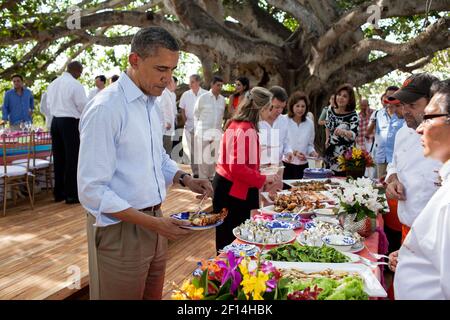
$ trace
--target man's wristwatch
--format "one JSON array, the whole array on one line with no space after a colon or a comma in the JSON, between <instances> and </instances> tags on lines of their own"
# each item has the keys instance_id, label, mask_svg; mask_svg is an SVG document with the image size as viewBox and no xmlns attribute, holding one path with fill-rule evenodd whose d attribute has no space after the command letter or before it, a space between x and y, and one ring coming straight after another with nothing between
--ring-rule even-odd
<instances>
[{"instance_id":1,"label":"man's wristwatch","mask_svg":"<svg viewBox=\"0 0 450 320\"><path fill-rule=\"evenodd\" d=\"M187 176L192 176L188 173L184 173L182 174L181 174L179 178L179 182L181 186L186 187L183 181L184 177Z\"/></svg>"}]
</instances>

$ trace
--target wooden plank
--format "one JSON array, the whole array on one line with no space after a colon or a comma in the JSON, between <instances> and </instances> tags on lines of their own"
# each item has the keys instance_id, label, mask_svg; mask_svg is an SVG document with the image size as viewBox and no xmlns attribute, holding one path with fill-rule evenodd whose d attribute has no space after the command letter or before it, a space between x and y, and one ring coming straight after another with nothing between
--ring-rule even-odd
<instances>
[{"instance_id":1,"label":"wooden plank","mask_svg":"<svg viewBox=\"0 0 450 320\"><path fill-rule=\"evenodd\" d=\"M35 209L31 210L25 198L15 206L8 203L7 217L0 217L0 299L64 299L75 293L76 289L68 289L69 267L75 265L80 267L81 275L81 288L85 288L88 284L88 269L86 227L86 212L80 205L67 205L63 202L54 203L50 194L41 194L36 198ZM179 284L195 269L198 260L214 256L214 229L204 231L195 231L189 236L174 242L169 242L169 255L164 292L164 296L170 298L172 280ZM200 200L196 199L194 194L182 187L171 187L162 208L165 215L178 212L196 210ZM211 210L211 200L205 202L204 209Z\"/></svg>"}]
</instances>

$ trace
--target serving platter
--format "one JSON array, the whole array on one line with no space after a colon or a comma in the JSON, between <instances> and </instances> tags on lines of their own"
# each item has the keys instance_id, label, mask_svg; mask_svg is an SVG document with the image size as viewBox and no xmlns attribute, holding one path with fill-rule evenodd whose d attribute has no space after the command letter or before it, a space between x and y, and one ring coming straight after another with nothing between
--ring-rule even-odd
<instances>
[{"instance_id":1,"label":"serving platter","mask_svg":"<svg viewBox=\"0 0 450 320\"><path fill-rule=\"evenodd\" d=\"M278 269L294 269L302 271L307 273L318 272L328 269L335 271L343 271L351 273L356 273L363 279L364 285L364 291L371 297L379 297L383 298L387 296L387 294L380 282L376 277L372 270L367 266L362 264L350 263L313 263L291 262L283 262L273 261L272 264L274 266Z\"/></svg>"}]
</instances>

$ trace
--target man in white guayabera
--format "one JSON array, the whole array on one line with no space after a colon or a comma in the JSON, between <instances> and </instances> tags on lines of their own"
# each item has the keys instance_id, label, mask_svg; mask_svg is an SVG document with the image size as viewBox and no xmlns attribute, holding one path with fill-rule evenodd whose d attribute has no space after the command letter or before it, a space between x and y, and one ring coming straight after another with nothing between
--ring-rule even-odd
<instances>
[{"instance_id":1,"label":"man in white guayabera","mask_svg":"<svg viewBox=\"0 0 450 320\"><path fill-rule=\"evenodd\" d=\"M183 152L183 163L190 163L194 178L197 178L199 174L198 167L194 162L194 144L195 140L194 135L194 107L197 100L200 96L208 92L200 87L201 79L199 75L194 74L190 76L189 85L190 89L182 94L179 105L184 122L185 122L182 140Z\"/></svg>"},{"instance_id":2,"label":"man in white guayabera","mask_svg":"<svg viewBox=\"0 0 450 320\"><path fill-rule=\"evenodd\" d=\"M215 171L215 166L218 156L220 141L222 134L222 126L225 108L225 98L220 94L223 84L223 79L214 75L211 85L210 91L200 96L194 107L195 141L194 163L198 164L199 172L199 177L208 179L212 181Z\"/></svg>"}]
</instances>

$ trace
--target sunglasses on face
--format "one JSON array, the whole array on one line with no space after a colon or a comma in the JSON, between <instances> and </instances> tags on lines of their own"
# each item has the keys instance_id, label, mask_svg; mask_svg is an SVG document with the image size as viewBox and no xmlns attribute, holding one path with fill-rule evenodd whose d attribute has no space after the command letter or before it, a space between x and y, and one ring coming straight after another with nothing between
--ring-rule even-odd
<instances>
[{"instance_id":1,"label":"sunglasses on face","mask_svg":"<svg viewBox=\"0 0 450 320\"><path fill-rule=\"evenodd\" d=\"M423 119L422 124L427 125L429 125L430 124L432 119L441 117L445 117L450 118L450 114L427 114L423 116Z\"/></svg>"}]
</instances>

